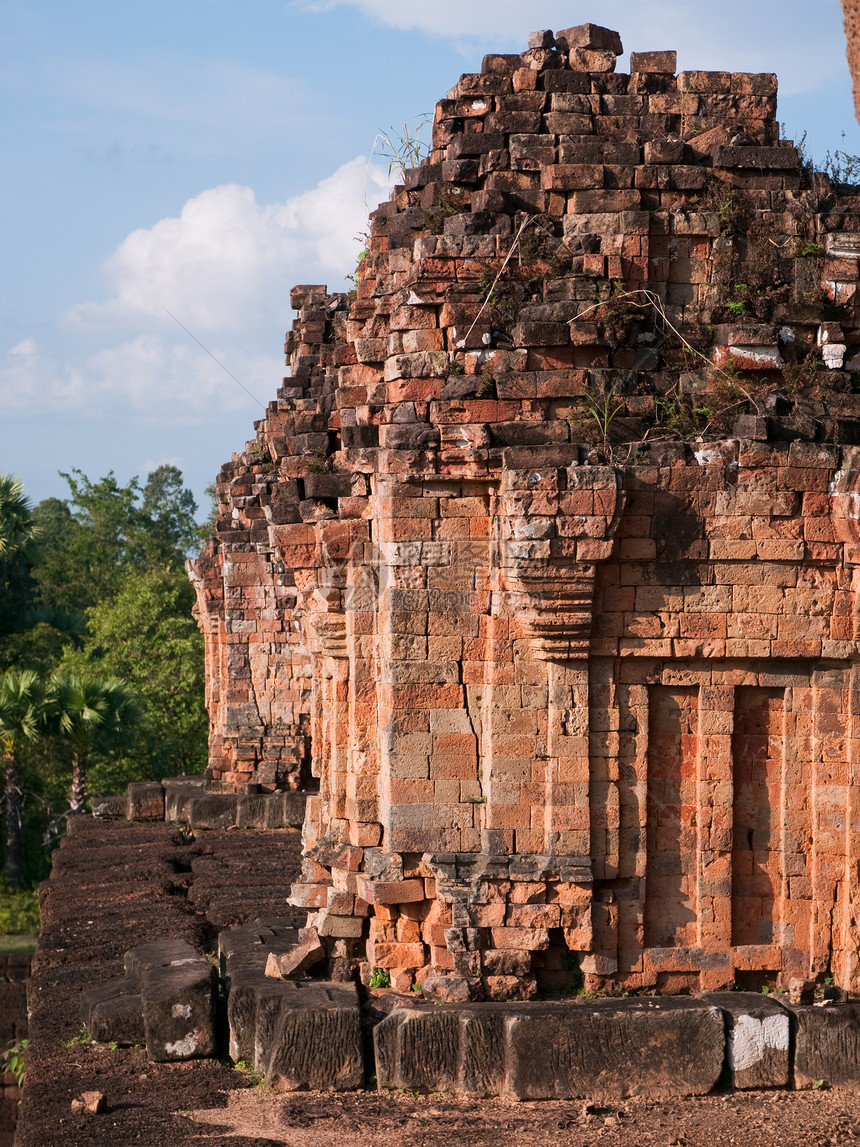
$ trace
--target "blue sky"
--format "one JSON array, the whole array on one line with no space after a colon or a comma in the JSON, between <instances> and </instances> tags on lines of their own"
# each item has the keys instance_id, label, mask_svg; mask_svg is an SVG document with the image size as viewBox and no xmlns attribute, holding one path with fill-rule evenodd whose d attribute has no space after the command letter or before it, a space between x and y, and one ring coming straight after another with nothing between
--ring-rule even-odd
<instances>
[{"instance_id":1,"label":"blue sky","mask_svg":"<svg viewBox=\"0 0 860 1147\"><path fill-rule=\"evenodd\" d=\"M0 290L0 470L21 476L33 500L66 493L57 471L77 467L95 479L113 468L123 482L166 460L180 466L198 498L232 451L242 449L262 411L165 313L166 306L264 403L273 398L283 373L282 338L292 319L287 291L294 282L322 282L345 290L368 210L387 194L387 162L378 154L368 162L377 132L417 122L465 71L479 70L484 52L523 50L534 27L562 28L589 20L618 29L628 51L677 48L680 69L778 71L780 78L779 116L791 138L808 131L808 148L817 160L835 148L860 153L838 0L816 5L793 0L695 5L686 0L602 0L598 3L504 0L317 0L150 0L144 7L88 0L1 0L0 91L4 177L0 183L2 286Z\"/></svg>"}]
</instances>

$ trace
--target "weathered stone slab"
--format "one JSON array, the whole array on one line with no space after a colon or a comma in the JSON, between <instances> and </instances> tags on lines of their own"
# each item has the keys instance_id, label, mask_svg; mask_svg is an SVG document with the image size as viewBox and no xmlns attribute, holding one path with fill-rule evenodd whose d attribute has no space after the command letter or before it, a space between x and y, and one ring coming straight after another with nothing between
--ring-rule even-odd
<instances>
[{"instance_id":1,"label":"weathered stone slab","mask_svg":"<svg viewBox=\"0 0 860 1147\"><path fill-rule=\"evenodd\" d=\"M268 980L282 990L276 1010L268 996L268 1021L263 1022L260 1005L267 1005L261 995L258 1007L255 1064L274 1088L283 1090L318 1089L350 1090L362 1086L364 1077L358 996L354 985L334 983L301 983Z\"/></svg>"},{"instance_id":2,"label":"weathered stone slab","mask_svg":"<svg viewBox=\"0 0 860 1147\"><path fill-rule=\"evenodd\" d=\"M238 799L235 794L207 794L192 801L189 808L189 822L192 829L214 829L231 827L236 824L237 807Z\"/></svg>"},{"instance_id":3,"label":"weathered stone slab","mask_svg":"<svg viewBox=\"0 0 860 1147\"><path fill-rule=\"evenodd\" d=\"M754 993L718 992L700 996L701 1001L720 1008L727 1020L727 1064L732 1073L733 1086L739 1090L788 1086L790 1075L790 1038L791 1018L789 1013L777 1000Z\"/></svg>"},{"instance_id":4,"label":"weathered stone slab","mask_svg":"<svg viewBox=\"0 0 860 1147\"><path fill-rule=\"evenodd\" d=\"M321 944L319 934L315 928L307 927L299 930L296 943L285 951L270 951L266 962L265 973L268 977L287 979L296 978L326 956L326 948Z\"/></svg>"},{"instance_id":5,"label":"weathered stone slab","mask_svg":"<svg viewBox=\"0 0 860 1147\"><path fill-rule=\"evenodd\" d=\"M127 816L128 802L126 793L112 796L91 798L93 816L106 819L122 819Z\"/></svg>"},{"instance_id":6,"label":"weathered stone slab","mask_svg":"<svg viewBox=\"0 0 860 1147\"><path fill-rule=\"evenodd\" d=\"M243 828L266 829L267 823L269 812L269 798L267 794L240 795L236 804L236 827Z\"/></svg>"},{"instance_id":7,"label":"weathered stone slab","mask_svg":"<svg viewBox=\"0 0 860 1147\"><path fill-rule=\"evenodd\" d=\"M137 782L128 784L126 814L128 820L163 820L165 811L164 790L160 782Z\"/></svg>"},{"instance_id":8,"label":"weathered stone slab","mask_svg":"<svg viewBox=\"0 0 860 1147\"><path fill-rule=\"evenodd\" d=\"M165 820L171 823L187 823L190 818L190 811L192 803L202 797L202 786L198 785L176 784L165 784Z\"/></svg>"},{"instance_id":9,"label":"weathered stone slab","mask_svg":"<svg viewBox=\"0 0 860 1147\"><path fill-rule=\"evenodd\" d=\"M405 1007L394 1011L373 1030L379 1086L426 1090L451 1090L473 1095L505 1095L520 1099L569 1098L582 1097L616 1099L637 1095L676 1096L708 1093L718 1081L724 1063L725 1035L723 1015L717 1008L689 1000L601 1000L586 1004L488 1004L422 1009Z\"/></svg>"},{"instance_id":10,"label":"weathered stone slab","mask_svg":"<svg viewBox=\"0 0 860 1147\"><path fill-rule=\"evenodd\" d=\"M257 1042L258 1020L260 1018L263 1035L263 1046L267 1046L265 1033L271 1029L270 1015L278 1013L281 999L288 994L289 989L283 986L285 982L265 978L263 967L251 967L250 963L241 971L236 971L230 985L228 997L229 1053L233 1062L257 1063Z\"/></svg>"},{"instance_id":11,"label":"weathered stone slab","mask_svg":"<svg viewBox=\"0 0 860 1147\"><path fill-rule=\"evenodd\" d=\"M124 957L124 966L127 976L132 980L143 981L152 970L157 968L186 965L205 962L200 953L187 942L176 939L165 939L141 945L127 951Z\"/></svg>"},{"instance_id":12,"label":"weathered stone slab","mask_svg":"<svg viewBox=\"0 0 860 1147\"><path fill-rule=\"evenodd\" d=\"M725 1039L722 1014L715 1008L671 1001L650 1002L605 1000L582 1005L535 1008L531 1014L513 1015L507 1020L508 1062L506 1093L521 1099L590 1097L612 1099L641 1095L660 1097L705 1094L717 1083L723 1067Z\"/></svg>"},{"instance_id":13,"label":"weathered stone slab","mask_svg":"<svg viewBox=\"0 0 860 1147\"><path fill-rule=\"evenodd\" d=\"M82 1021L93 1040L102 1043L114 1042L122 1046L131 1046L144 1043L144 1027L142 1011L142 1001L138 985L129 979L122 979L91 989L81 996L81 1011Z\"/></svg>"},{"instance_id":14,"label":"weathered stone slab","mask_svg":"<svg viewBox=\"0 0 860 1147\"><path fill-rule=\"evenodd\" d=\"M214 970L204 959L194 963L151 968L147 974L141 988L146 1046L149 1057L156 1062L162 1062L212 1056L216 1049L213 997L214 993Z\"/></svg>"},{"instance_id":15,"label":"weathered stone slab","mask_svg":"<svg viewBox=\"0 0 860 1147\"><path fill-rule=\"evenodd\" d=\"M796 1089L811 1089L820 1081L829 1087L860 1091L860 1001L849 1003L790 1007L796 1022L794 1066L794 1084Z\"/></svg>"}]
</instances>

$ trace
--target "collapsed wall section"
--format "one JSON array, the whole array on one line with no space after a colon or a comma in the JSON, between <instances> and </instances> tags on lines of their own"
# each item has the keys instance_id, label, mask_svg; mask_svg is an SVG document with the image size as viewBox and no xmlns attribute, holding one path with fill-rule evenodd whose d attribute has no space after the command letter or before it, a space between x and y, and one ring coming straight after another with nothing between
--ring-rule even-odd
<instances>
[{"instance_id":1,"label":"collapsed wall section","mask_svg":"<svg viewBox=\"0 0 860 1147\"><path fill-rule=\"evenodd\" d=\"M384 968L399 988L421 983L426 994L510 998L586 976L588 984L671 990L833 974L845 987L855 983L856 589L860 334L856 317L860 223L858 195L808 171L792 143L778 139L775 76L676 71L674 52L632 53L630 75L617 74L618 34L587 25L536 36L525 54L486 57L481 75L466 75L436 109L432 153L373 215L353 298L296 287L297 320L286 344L292 370L246 451L221 472L217 536L193 569L207 645L213 735L210 777L230 786L297 784L305 757L321 788L308 802L303 879L292 892L338 970Z\"/></svg>"}]
</instances>

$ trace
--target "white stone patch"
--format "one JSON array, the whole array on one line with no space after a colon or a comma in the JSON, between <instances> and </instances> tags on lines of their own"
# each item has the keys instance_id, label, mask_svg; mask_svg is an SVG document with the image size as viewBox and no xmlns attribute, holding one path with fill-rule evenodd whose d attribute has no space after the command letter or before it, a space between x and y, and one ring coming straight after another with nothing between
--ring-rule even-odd
<instances>
[{"instance_id":1,"label":"white stone patch","mask_svg":"<svg viewBox=\"0 0 860 1147\"><path fill-rule=\"evenodd\" d=\"M837 258L860 258L860 234L845 234L831 233L826 236L826 251L829 256Z\"/></svg>"},{"instance_id":2,"label":"white stone patch","mask_svg":"<svg viewBox=\"0 0 860 1147\"><path fill-rule=\"evenodd\" d=\"M774 367L778 369L782 368L784 362L777 347L762 345L739 346L730 345L728 349L731 356L754 363L758 366L765 367Z\"/></svg>"},{"instance_id":3,"label":"white stone patch","mask_svg":"<svg viewBox=\"0 0 860 1147\"><path fill-rule=\"evenodd\" d=\"M192 1031L184 1038L172 1043L165 1043L165 1050L170 1056L178 1058L187 1058L193 1055L197 1049L199 1041L197 1033Z\"/></svg>"},{"instance_id":4,"label":"white stone patch","mask_svg":"<svg viewBox=\"0 0 860 1147\"><path fill-rule=\"evenodd\" d=\"M187 1019L191 1017L192 1009L190 1004L185 1004L177 1003L172 1006L172 1016L175 1018L183 1018Z\"/></svg>"},{"instance_id":5,"label":"white stone patch","mask_svg":"<svg viewBox=\"0 0 860 1147\"><path fill-rule=\"evenodd\" d=\"M722 456L718 449L702 449L693 453L698 465L708 465L721 460Z\"/></svg>"},{"instance_id":6,"label":"white stone patch","mask_svg":"<svg viewBox=\"0 0 860 1147\"><path fill-rule=\"evenodd\" d=\"M786 326L779 329L779 337L782 342L787 345L793 345L796 341L796 335L793 328Z\"/></svg>"},{"instance_id":7,"label":"white stone patch","mask_svg":"<svg viewBox=\"0 0 860 1147\"><path fill-rule=\"evenodd\" d=\"M742 1015L736 1018L728 1043L729 1066L735 1071L743 1071L753 1066L762 1059L767 1049L787 1052L789 1045L789 1016L775 1014L767 1016L760 1020L750 1015Z\"/></svg>"},{"instance_id":8,"label":"white stone patch","mask_svg":"<svg viewBox=\"0 0 860 1147\"><path fill-rule=\"evenodd\" d=\"M840 343L827 343L822 348L822 353L825 365L830 369L841 369L847 350L847 345Z\"/></svg>"}]
</instances>

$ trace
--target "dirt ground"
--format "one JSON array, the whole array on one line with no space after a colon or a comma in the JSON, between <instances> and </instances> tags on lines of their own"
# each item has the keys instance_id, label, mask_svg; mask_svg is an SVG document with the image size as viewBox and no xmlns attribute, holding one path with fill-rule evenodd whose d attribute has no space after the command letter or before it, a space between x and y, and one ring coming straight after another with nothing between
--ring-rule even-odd
<instances>
[{"instance_id":1,"label":"dirt ground","mask_svg":"<svg viewBox=\"0 0 860 1147\"><path fill-rule=\"evenodd\" d=\"M246 1141L291 1147L342 1147L345 1141L353 1147L574 1147L836 1147L860 1142L860 1097L821 1091L812 1093L753 1093L661 1103L639 1100L598 1107L581 1102L535 1102L508 1104L497 1101L456 1101L449 1097L362 1093L338 1096L309 1094L275 1097L258 1088L231 1094L226 1110L190 1112L190 1119L201 1125L202 1141L230 1144Z\"/></svg>"},{"instance_id":2,"label":"dirt ground","mask_svg":"<svg viewBox=\"0 0 860 1147\"><path fill-rule=\"evenodd\" d=\"M55 857L53 877L43 889L43 925L29 989L30 1045L17 1147L164 1147L203 1143L242 1147L545 1147L839 1147L860 1142L860 1095L837 1091L740 1093L669 1102L634 1100L599 1107L578 1101L514 1103L457 1099L448 1095L415 1096L407 1093L276 1094L223 1061L205 1060L171 1064L150 1064L143 1050L96 1047L80 1037L79 993L120 975L123 951L136 944L173 935L212 951L219 927L288 913L284 898L298 868L300 840L296 832L212 831L190 839L169 826L82 820ZM70 1101L87 1089L103 1091L108 1110L96 1116L73 1115Z\"/></svg>"}]
</instances>

